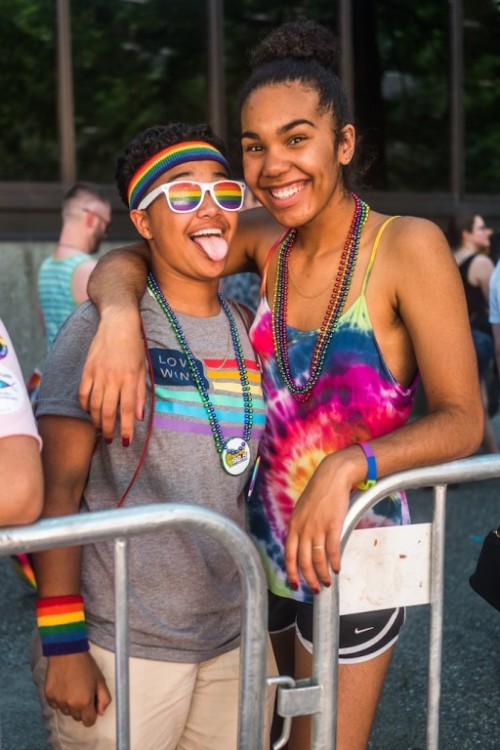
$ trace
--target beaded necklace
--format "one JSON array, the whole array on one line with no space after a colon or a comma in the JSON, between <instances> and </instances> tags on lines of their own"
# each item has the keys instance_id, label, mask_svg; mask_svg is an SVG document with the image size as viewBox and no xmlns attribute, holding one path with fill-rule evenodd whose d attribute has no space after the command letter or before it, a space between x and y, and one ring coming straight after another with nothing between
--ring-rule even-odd
<instances>
[{"instance_id":1,"label":"beaded necklace","mask_svg":"<svg viewBox=\"0 0 500 750\"><path fill-rule=\"evenodd\" d=\"M355 209L353 218L340 260L331 295L315 345L309 369L309 377L306 383L300 387L294 380L289 359L287 337L287 316L289 257L297 236L297 230L293 229L286 235L279 247L277 273L274 294L272 317L273 340L277 363L281 376L291 394L297 401L302 403L308 400L324 368L326 353L338 325L350 287L357 257L362 229L367 219L369 211L369 206L354 193Z\"/></svg>"},{"instance_id":2,"label":"beaded necklace","mask_svg":"<svg viewBox=\"0 0 500 750\"><path fill-rule=\"evenodd\" d=\"M151 271L148 275L148 287L167 318L174 332L178 342L186 358L191 375L196 385L206 411L215 443L215 447L225 471L232 475L239 475L248 467L250 460L250 451L248 443L250 438L253 422L253 403L245 361L237 327L232 314L226 301L221 294L217 293L220 304L229 321L230 333L240 376L244 409L244 424L243 437L224 439L219 421L205 385L196 365L195 358L188 343L181 326L174 312L168 303Z\"/></svg>"}]
</instances>

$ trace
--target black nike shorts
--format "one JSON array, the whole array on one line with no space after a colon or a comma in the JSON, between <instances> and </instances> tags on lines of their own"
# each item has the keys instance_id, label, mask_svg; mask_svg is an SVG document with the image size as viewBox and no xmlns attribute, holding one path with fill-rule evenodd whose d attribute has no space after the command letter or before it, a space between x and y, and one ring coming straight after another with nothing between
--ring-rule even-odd
<instances>
[{"instance_id":1,"label":"black nike shorts","mask_svg":"<svg viewBox=\"0 0 500 750\"><path fill-rule=\"evenodd\" d=\"M339 662L348 664L367 661L376 657L391 647L397 640L399 632L405 621L405 607L340 616L340 625ZM312 653L313 630L313 605L287 598L281 597L269 592L269 631L271 635L295 628L297 636L307 652Z\"/></svg>"}]
</instances>

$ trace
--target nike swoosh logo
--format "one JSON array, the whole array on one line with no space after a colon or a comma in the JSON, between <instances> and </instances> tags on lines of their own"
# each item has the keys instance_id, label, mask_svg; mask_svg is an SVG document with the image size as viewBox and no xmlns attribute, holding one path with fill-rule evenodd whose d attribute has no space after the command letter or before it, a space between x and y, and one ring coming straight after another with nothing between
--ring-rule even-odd
<instances>
[{"instance_id":1,"label":"nike swoosh logo","mask_svg":"<svg viewBox=\"0 0 500 750\"><path fill-rule=\"evenodd\" d=\"M374 626L370 626L372 627L362 628L355 628L354 634L360 634L374 629Z\"/></svg>"}]
</instances>

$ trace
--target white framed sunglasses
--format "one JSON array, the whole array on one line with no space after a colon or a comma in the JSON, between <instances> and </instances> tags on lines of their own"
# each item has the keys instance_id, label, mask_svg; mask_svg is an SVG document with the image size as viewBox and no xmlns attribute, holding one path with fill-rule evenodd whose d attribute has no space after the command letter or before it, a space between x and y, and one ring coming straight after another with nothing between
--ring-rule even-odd
<instances>
[{"instance_id":1,"label":"white framed sunglasses","mask_svg":"<svg viewBox=\"0 0 500 750\"><path fill-rule=\"evenodd\" d=\"M244 200L245 182L233 180L218 180L211 183L204 183L188 180L180 180L160 185L144 197L137 208L141 210L146 208L161 194L165 195L169 208L176 213L187 213L195 211L201 206L207 192L218 207L225 211L238 211L242 208Z\"/></svg>"}]
</instances>

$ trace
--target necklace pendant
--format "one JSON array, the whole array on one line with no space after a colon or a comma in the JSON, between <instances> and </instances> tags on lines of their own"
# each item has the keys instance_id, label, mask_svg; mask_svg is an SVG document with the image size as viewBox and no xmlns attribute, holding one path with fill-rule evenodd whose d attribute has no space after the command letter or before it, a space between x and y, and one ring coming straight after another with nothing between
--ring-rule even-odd
<instances>
[{"instance_id":1,"label":"necklace pendant","mask_svg":"<svg viewBox=\"0 0 500 750\"><path fill-rule=\"evenodd\" d=\"M242 474L249 466L251 457L249 445L245 440L238 438L229 438L226 442L222 451L221 456L222 465L225 471L229 474L235 476Z\"/></svg>"}]
</instances>

